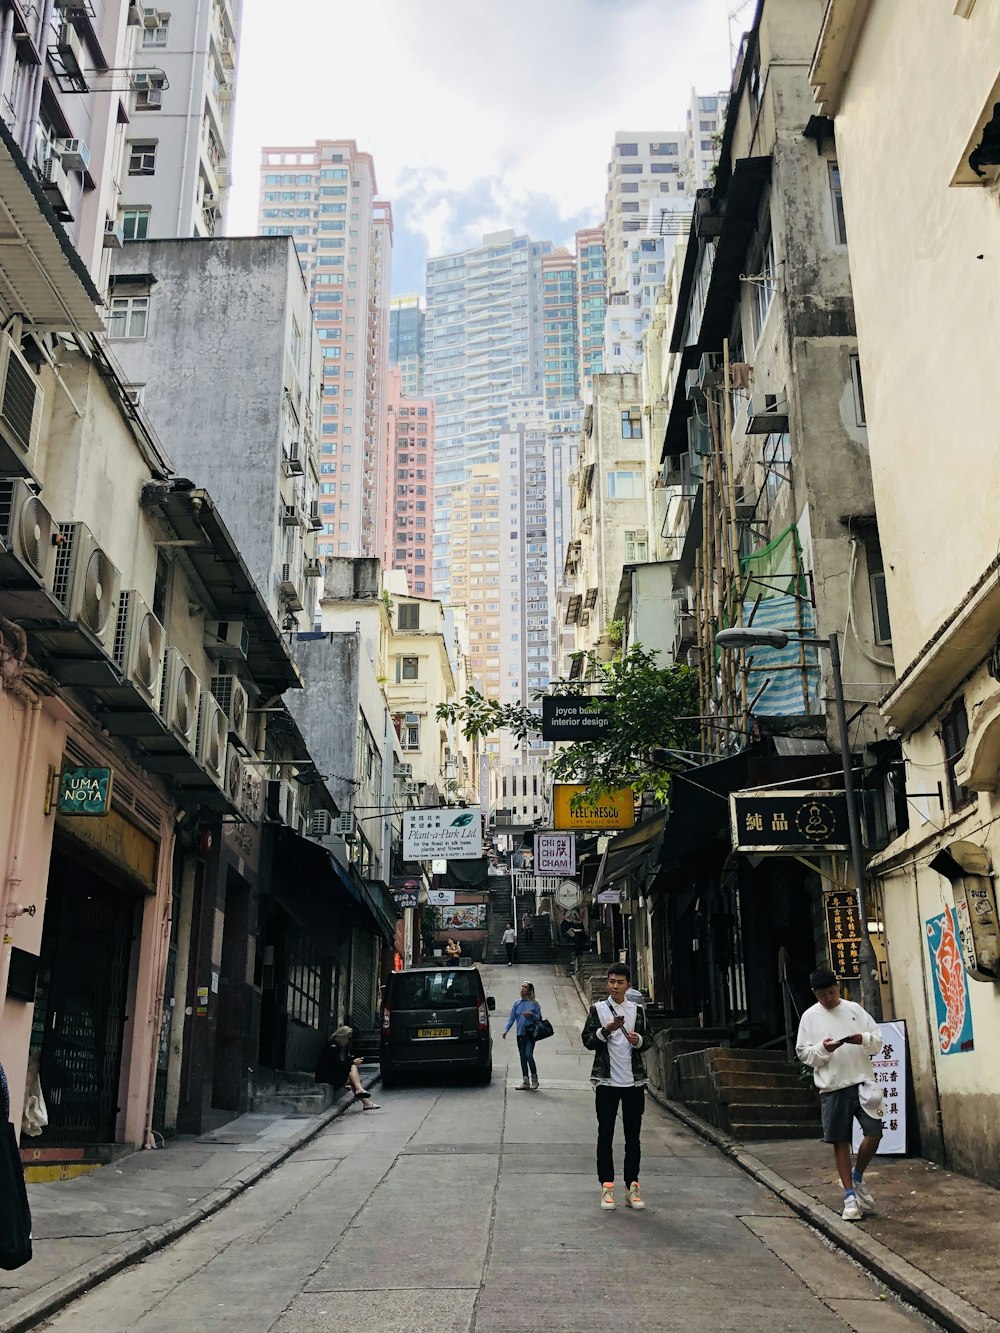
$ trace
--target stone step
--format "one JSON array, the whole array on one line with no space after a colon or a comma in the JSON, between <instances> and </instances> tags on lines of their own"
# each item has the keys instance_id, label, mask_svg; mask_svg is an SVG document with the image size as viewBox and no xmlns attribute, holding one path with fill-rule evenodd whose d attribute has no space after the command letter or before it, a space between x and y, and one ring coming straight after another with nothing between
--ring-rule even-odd
<instances>
[{"instance_id":1,"label":"stone step","mask_svg":"<svg viewBox=\"0 0 1000 1333\"><path fill-rule=\"evenodd\" d=\"M819 1122L793 1121L782 1120L769 1122L732 1122L730 1126L730 1135L742 1141L785 1139L807 1139L820 1137L820 1129Z\"/></svg>"},{"instance_id":2,"label":"stone step","mask_svg":"<svg viewBox=\"0 0 1000 1333\"><path fill-rule=\"evenodd\" d=\"M730 1105L738 1104L771 1104L778 1103L792 1107L809 1107L818 1117L819 1111L812 1090L804 1085L786 1087L761 1085L754 1082L747 1084L737 1084L729 1085L724 1088L725 1098Z\"/></svg>"},{"instance_id":3,"label":"stone step","mask_svg":"<svg viewBox=\"0 0 1000 1333\"><path fill-rule=\"evenodd\" d=\"M813 1104L790 1104L786 1101L754 1103L745 1101L741 1094L727 1103L731 1122L755 1121L774 1122L785 1120L797 1122L808 1121L818 1126L820 1122L819 1109Z\"/></svg>"},{"instance_id":4,"label":"stone step","mask_svg":"<svg viewBox=\"0 0 1000 1333\"><path fill-rule=\"evenodd\" d=\"M782 1096L799 1088L801 1084L797 1077L763 1071L746 1072L742 1071L721 1071L715 1069L714 1074L721 1096L725 1099L734 1095L743 1087L765 1088L778 1095Z\"/></svg>"},{"instance_id":5,"label":"stone step","mask_svg":"<svg viewBox=\"0 0 1000 1333\"><path fill-rule=\"evenodd\" d=\"M269 1094L265 1091L254 1095L250 1100L250 1111L259 1114L279 1114L288 1116L303 1115L319 1115L333 1104L333 1089L317 1087L316 1092L293 1095Z\"/></svg>"},{"instance_id":6,"label":"stone step","mask_svg":"<svg viewBox=\"0 0 1000 1333\"><path fill-rule=\"evenodd\" d=\"M786 1061L780 1063L747 1058L732 1057L725 1055L710 1057L711 1068L720 1075L747 1076L748 1081L753 1081L750 1076L759 1074L796 1081L799 1079L798 1066L790 1064Z\"/></svg>"}]
</instances>

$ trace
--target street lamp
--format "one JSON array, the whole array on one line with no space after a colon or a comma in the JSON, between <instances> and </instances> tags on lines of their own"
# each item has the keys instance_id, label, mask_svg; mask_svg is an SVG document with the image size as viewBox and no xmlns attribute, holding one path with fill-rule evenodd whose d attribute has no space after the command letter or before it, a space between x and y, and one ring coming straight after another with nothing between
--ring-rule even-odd
<instances>
[{"instance_id":1,"label":"street lamp","mask_svg":"<svg viewBox=\"0 0 1000 1333\"><path fill-rule=\"evenodd\" d=\"M835 631L827 638L801 637L779 629L734 627L718 631L715 637L716 646L723 650L740 650L760 645L780 649L791 643L827 649L830 654L847 810L850 845L858 914L862 935L859 953L859 968L863 1007L877 1020L881 1018L881 996L876 980L876 961L868 930L868 916L865 898L865 868L858 802L854 780L843 688L839 640Z\"/></svg>"}]
</instances>

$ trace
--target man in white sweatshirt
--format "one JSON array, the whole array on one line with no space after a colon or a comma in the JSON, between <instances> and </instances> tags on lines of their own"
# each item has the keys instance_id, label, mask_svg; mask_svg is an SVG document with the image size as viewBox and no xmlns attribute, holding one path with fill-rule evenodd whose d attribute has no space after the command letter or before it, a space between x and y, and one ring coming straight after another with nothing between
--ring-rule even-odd
<instances>
[{"instance_id":1,"label":"man in white sweatshirt","mask_svg":"<svg viewBox=\"0 0 1000 1333\"><path fill-rule=\"evenodd\" d=\"M864 1172L877 1150L883 1129L882 1090L874 1079L871 1060L882 1049L883 1037L873 1018L860 1005L841 999L837 977L827 968L819 968L812 973L809 981L818 1002L805 1011L799 1025L796 1046L797 1057L811 1069L820 1097L824 1141L834 1146L836 1164L844 1189L843 1220L857 1221L876 1204L864 1181ZM858 1121L864 1134L853 1170L851 1166L851 1143L854 1119Z\"/></svg>"}]
</instances>

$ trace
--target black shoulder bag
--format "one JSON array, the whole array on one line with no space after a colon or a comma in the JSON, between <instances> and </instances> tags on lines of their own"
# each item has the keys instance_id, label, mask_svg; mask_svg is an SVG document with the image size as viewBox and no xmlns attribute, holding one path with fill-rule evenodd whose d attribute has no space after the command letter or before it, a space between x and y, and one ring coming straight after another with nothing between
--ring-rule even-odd
<instances>
[{"instance_id":1,"label":"black shoulder bag","mask_svg":"<svg viewBox=\"0 0 1000 1333\"><path fill-rule=\"evenodd\" d=\"M0 1269L13 1270L29 1262L32 1258L31 1221L23 1171L15 1128L9 1119L9 1096L5 1074L0 1066L0 1113L2 1117L0 1128Z\"/></svg>"}]
</instances>

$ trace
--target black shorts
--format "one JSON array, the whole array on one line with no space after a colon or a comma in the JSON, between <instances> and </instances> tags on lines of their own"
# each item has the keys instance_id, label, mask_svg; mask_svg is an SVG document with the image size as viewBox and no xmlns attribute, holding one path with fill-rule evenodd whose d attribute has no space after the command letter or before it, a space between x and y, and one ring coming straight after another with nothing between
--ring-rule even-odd
<instances>
[{"instance_id":1,"label":"black shorts","mask_svg":"<svg viewBox=\"0 0 1000 1333\"><path fill-rule=\"evenodd\" d=\"M859 1092L860 1085L852 1085L842 1089L821 1093L820 1098L821 1113L824 1141L829 1144L850 1143L853 1135L853 1120L857 1120L866 1136L880 1136L884 1128L882 1119L866 1112L861 1106Z\"/></svg>"}]
</instances>

